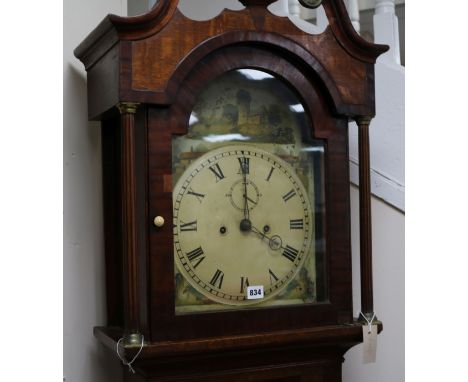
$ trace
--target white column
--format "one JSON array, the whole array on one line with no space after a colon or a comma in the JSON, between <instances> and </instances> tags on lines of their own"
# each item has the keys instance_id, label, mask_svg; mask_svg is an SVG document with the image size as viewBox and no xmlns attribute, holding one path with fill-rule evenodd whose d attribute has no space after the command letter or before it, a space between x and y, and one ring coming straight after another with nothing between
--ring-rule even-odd
<instances>
[{"instance_id":1,"label":"white column","mask_svg":"<svg viewBox=\"0 0 468 382\"><path fill-rule=\"evenodd\" d=\"M329 22L324 9L323 6L321 6L316 9L316 18L317 22L316 23L319 28L322 28L325 29L327 25L328 27Z\"/></svg>"},{"instance_id":2,"label":"white column","mask_svg":"<svg viewBox=\"0 0 468 382\"><path fill-rule=\"evenodd\" d=\"M387 13L395 13L395 0L375 0L375 12L376 14Z\"/></svg>"},{"instance_id":3,"label":"white column","mask_svg":"<svg viewBox=\"0 0 468 382\"><path fill-rule=\"evenodd\" d=\"M289 11L288 0L279 0L276 5L278 9L280 9L284 14L288 15L289 13Z\"/></svg>"},{"instance_id":4,"label":"white column","mask_svg":"<svg viewBox=\"0 0 468 382\"><path fill-rule=\"evenodd\" d=\"M347 8L352 24L354 27L357 33L360 33L360 22L359 7L358 0L347 0L346 2Z\"/></svg>"},{"instance_id":5,"label":"white column","mask_svg":"<svg viewBox=\"0 0 468 382\"><path fill-rule=\"evenodd\" d=\"M400 50L399 41L398 20L395 14L395 0L375 0L375 14L373 18L374 28L374 42L377 43L386 44L390 46L390 50L379 58L380 60L400 65Z\"/></svg>"},{"instance_id":6,"label":"white column","mask_svg":"<svg viewBox=\"0 0 468 382\"><path fill-rule=\"evenodd\" d=\"M300 17L300 5L298 1L299 0L289 0L289 13L291 16L295 16Z\"/></svg>"}]
</instances>

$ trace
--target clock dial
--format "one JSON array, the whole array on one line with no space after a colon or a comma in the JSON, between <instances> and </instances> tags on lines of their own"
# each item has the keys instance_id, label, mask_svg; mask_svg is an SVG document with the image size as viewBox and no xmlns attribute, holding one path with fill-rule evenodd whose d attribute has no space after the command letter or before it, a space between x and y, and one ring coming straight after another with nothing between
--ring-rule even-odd
<instances>
[{"instance_id":1,"label":"clock dial","mask_svg":"<svg viewBox=\"0 0 468 382\"><path fill-rule=\"evenodd\" d=\"M225 304L240 305L254 304L267 300L282 291L295 276L302 266L309 252L313 235L313 214L306 190L290 165L277 156L250 145L223 147L209 152L194 161L182 175L174 189L174 234L175 260L180 272L196 290L212 300ZM246 296L247 286L264 286L264 298L260 300L249 300Z\"/></svg>"}]
</instances>

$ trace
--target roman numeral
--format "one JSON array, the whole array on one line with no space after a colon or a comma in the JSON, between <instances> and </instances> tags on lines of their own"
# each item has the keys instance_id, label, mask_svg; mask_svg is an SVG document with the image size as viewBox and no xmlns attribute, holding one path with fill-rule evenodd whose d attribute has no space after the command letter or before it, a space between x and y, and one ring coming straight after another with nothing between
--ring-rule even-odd
<instances>
[{"instance_id":1,"label":"roman numeral","mask_svg":"<svg viewBox=\"0 0 468 382\"><path fill-rule=\"evenodd\" d=\"M190 222L186 223L181 220L180 229L181 232L192 231L197 231L197 220Z\"/></svg>"},{"instance_id":2,"label":"roman numeral","mask_svg":"<svg viewBox=\"0 0 468 382\"><path fill-rule=\"evenodd\" d=\"M295 249L287 245L282 254L285 257L291 261L294 262L298 254L298 250Z\"/></svg>"},{"instance_id":3,"label":"roman numeral","mask_svg":"<svg viewBox=\"0 0 468 382\"><path fill-rule=\"evenodd\" d=\"M195 265L193 265L194 270L204 259L205 258L204 253L201 247L199 247L191 251L186 254L187 257L190 262L196 261Z\"/></svg>"},{"instance_id":4,"label":"roman numeral","mask_svg":"<svg viewBox=\"0 0 468 382\"><path fill-rule=\"evenodd\" d=\"M302 219L291 219L290 222L290 229L303 229L304 227L304 220Z\"/></svg>"},{"instance_id":5,"label":"roman numeral","mask_svg":"<svg viewBox=\"0 0 468 382\"><path fill-rule=\"evenodd\" d=\"M270 171L266 179L266 181L270 181L270 179L275 168L273 166L270 170Z\"/></svg>"},{"instance_id":6,"label":"roman numeral","mask_svg":"<svg viewBox=\"0 0 468 382\"><path fill-rule=\"evenodd\" d=\"M217 182L225 178L225 177L218 163L217 163L214 165L209 167L210 170L212 171L216 178L216 182Z\"/></svg>"},{"instance_id":7,"label":"roman numeral","mask_svg":"<svg viewBox=\"0 0 468 382\"><path fill-rule=\"evenodd\" d=\"M240 171L239 173L245 174L249 174L249 166L250 158L243 157L239 157L238 159L240 166Z\"/></svg>"},{"instance_id":8,"label":"roman numeral","mask_svg":"<svg viewBox=\"0 0 468 382\"><path fill-rule=\"evenodd\" d=\"M249 282L247 277L241 277L241 283L240 292L242 295L245 291L246 287L250 286L249 285Z\"/></svg>"},{"instance_id":9,"label":"roman numeral","mask_svg":"<svg viewBox=\"0 0 468 382\"><path fill-rule=\"evenodd\" d=\"M270 284L273 285L277 280L278 282L278 277L273 273L271 269L269 269Z\"/></svg>"},{"instance_id":10,"label":"roman numeral","mask_svg":"<svg viewBox=\"0 0 468 382\"><path fill-rule=\"evenodd\" d=\"M210 284L214 287L218 287L216 288L221 289L224 276L224 274L222 271L218 270L217 270L214 275L210 282Z\"/></svg>"},{"instance_id":11,"label":"roman numeral","mask_svg":"<svg viewBox=\"0 0 468 382\"><path fill-rule=\"evenodd\" d=\"M192 195L196 197L199 202L202 203L203 199L206 196L203 194L195 192L192 188L189 188L187 192L188 195Z\"/></svg>"},{"instance_id":12,"label":"roman numeral","mask_svg":"<svg viewBox=\"0 0 468 382\"><path fill-rule=\"evenodd\" d=\"M297 194L296 193L293 188L292 190L291 190L286 194L282 196L282 197L284 201L285 202L286 202Z\"/></svg>"}]
</instances>

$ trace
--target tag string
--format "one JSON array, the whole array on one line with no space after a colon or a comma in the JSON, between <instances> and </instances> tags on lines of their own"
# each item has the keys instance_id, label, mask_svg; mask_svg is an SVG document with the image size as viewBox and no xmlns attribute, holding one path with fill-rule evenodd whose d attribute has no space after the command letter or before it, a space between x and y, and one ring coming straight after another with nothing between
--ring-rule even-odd
<instances>
[{"instance_id":1,"label":"tag string","mask_svg":"<svg viewBox=\"0 0 468 382\"><path fill-rule=\"evenodd\" d=\"M124 365L129 367L129 370L134 374L135 374L135 370L133 369L132 365L137 358L141 352L144 346L144 337L142 334L142 339L140 348L137 353L134 357L130 362L127 362L124 357L123 358L119 352L119 346L121 342L124 338L123 337L119 339L116 345L116 352L118 356Z\"/></svg>"},{"instance_id":2,"label":"tag string","mask_svg":"<svg viewBox=\"0 0 468 382\"><path fill-rule=\"evenodd\" d=\"M370 334L372 330L372 323L373 323L376 316L376 315L374 312L372 317L369 321L366 317L361 311L360 314L364 319L367 322L368 326L368 334Z\"/></svg>"}]
</instances>

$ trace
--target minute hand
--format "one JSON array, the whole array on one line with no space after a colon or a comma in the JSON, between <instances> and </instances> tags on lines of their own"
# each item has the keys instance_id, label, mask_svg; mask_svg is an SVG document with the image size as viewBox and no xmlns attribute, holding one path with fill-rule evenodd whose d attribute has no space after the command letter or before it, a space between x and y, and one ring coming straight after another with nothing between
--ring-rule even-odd
<instances>
[{"instance_id":1,"label":"minute hand","mask_svg":"<svg viewBox=\"0 0 468 382\"><path fill-rule=\"evenodd\" d=\"M262 239L267 239L269 244L270 248L274 250L282 249L286 249L282 246L282 242L280 237L278 236L271 238L263 233L255 227L251 225L251 231L252 231L262 237Z\"/></svg>"},{"instance_id":2,"label":"minute hand","mask_svg":"<svg viewBox=\"0 0 468 382\"><path fill-rule=\"evenodd\" d=\"M245 169L243 165L241 165L241 169L243 176L244 191L243 195L244 201L244 219L249 220L249 209L247 191L247 175ZM244 163L246 162L241 162Z\"/></svg>"}]
</instances>

